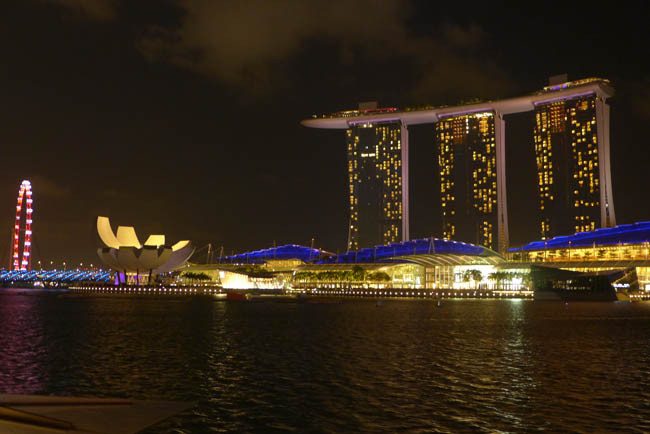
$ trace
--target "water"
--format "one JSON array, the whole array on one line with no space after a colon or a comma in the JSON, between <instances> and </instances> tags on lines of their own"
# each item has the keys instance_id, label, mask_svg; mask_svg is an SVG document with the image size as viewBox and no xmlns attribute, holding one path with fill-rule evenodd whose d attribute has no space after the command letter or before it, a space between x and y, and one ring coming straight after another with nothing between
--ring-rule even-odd
<instances>
[{"instance_id":1,"label":"water","mask_svg":"<svg viewBox=\"0 0 650 434\"><path fill-rule=\"evenodd\" d=\"M386 301L379 307L374 302L350 300L339 304L228 303L203 299L145 299L0 295L0 392L168 399L199 401L194 409L153 427L146 433L233 432L562 432L650 432L650 303L569 303L492 300L446 301L440 308L432 301Z\"/></svg>"}]
</instances>

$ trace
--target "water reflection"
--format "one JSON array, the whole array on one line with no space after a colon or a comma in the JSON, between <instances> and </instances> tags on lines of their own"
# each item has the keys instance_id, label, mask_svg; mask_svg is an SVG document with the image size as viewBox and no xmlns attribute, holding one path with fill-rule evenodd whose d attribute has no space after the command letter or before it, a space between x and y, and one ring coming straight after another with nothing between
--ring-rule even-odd
<instances>
[{"instance_id":1,"label":"water reflection","mask_svg":"<svg viewBox=\"0 0 650 434\"><path fill-rule=\"evenodd\" d=\"M37 297L32 297L5 295L0 295L0 389L6 393L36 393L43 390L48 378L48 370L46 366L47 347L44 341L43 316L41 312L41 300Z\"/></svg>"},{"instance_id":2,"label":"water reflection","mask_svg":"<svg viewBox=\"0 0 650 434\"><path fill-rule=\"evenodd\" d=\"M0 351L0 390L7 391L198 400L200 404L190 413L173 419L148 432L203 432L210 429L235 432L280 430L332 432L351 431L489 432L502 431L597 431L623 424L639 432L650 431L650 379L648 375L650 328L650 304L571 304L504 301L451 301L438 308L433 302L412 301L376 303L352 301L336 304L230 303L197 299L39 298L11 297L3 297L0 306L2 333L0 343L10 351Z\"/></svg>"}]
</instances>

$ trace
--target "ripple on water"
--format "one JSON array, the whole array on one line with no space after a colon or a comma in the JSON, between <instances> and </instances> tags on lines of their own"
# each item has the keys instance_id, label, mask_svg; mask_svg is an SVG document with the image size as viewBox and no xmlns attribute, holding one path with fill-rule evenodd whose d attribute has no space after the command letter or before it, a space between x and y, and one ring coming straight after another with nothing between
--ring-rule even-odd
<instances>
[{"instance_id":1,"label":"ripple on water","mask_svg":"<svg viewBox=\"0 0 650 434\"><path fill-rule=\"evenodd\" d=\"M448 301L441 309L426 301L386 301L379 309L373 302L351 301L337 304L234 303L214 302L196 299L179 300L0 296L0 392L134 397L199 401L196 408L150 429L148 433L237 432L247 431L314 432L491 432L650 432L650 303L580 303L564 304L480 300Z\"/></svg>"}]
</instances>

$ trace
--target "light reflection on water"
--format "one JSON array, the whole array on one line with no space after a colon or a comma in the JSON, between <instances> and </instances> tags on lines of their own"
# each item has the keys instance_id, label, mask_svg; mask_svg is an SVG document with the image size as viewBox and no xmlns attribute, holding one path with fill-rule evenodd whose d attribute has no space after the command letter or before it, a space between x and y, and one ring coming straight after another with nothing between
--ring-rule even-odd
<instances>
[{"instance_id":1,"label":"light reflection on water","mask_svg":"<svg viewBox=\"0 0 650 434\"><path fill-rule=\"evenodd\" d=\"M650 431L650 303L573 303L568 306L558 303L474 300L448 301L439 308L429 301L387 301L379 308L374 302L348 301L338 304L228 303L197 299L152 299L14 296L0 296L0 392L132 397L199 401L198 407L147 432L262 431L305 431L526 432L540 430L556 432Z\"/></svg>"}]
</instances>

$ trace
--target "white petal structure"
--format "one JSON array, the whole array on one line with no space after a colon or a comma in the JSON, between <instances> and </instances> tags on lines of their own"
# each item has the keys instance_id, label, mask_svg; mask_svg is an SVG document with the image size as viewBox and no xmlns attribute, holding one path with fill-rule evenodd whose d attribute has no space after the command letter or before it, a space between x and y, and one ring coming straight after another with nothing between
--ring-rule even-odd
<instances>
[{"instance_id":1,"label":"white petal structure","mask_svg":"<svg viewBox=\"0 0 650 434\"><path fill-rule=\"evenodd\" d=\"M185 246L177 250L170 252L171 254L166 262L159 266L155 271L158 273L165 273L176 269L181 267L189 258L195 250L193 246L188 242Z\"/></svg>"},{"instance_id":2,"label":"white petal structure","mask_svg":"<svg viewBox=\"0 0 650 434\"><path fill-rule=\"evenodd\" d=\"M117 250L114 248L108 247L98 249L98 254L101 260L106 264L113 269L118 270L121 268L117 259Z\"/></svg>"},{"instance_id":3,"label":"white petal structure","mask_svg":"<svg viewBox=\"0 0 650 434\"><path fill-rule=\"evenodd\" d=\"M110 224L109 218L100 216L97 220L97 230L100 237L103 243L107 246L115 249L119 248L120 244L112 230Z\"/></svg>"},{"instance_id":4,"label":"white petal structure","mask_svg":"<svg viewBox=\"0 0 650 434\"><path fill-rule=\"evenodd\" d=\"M164 245L160 250L157 246L145 245L142 250L138 259L140 264L143 268L147 270L151 270L156 269L159 265L160 261L165 259L161 254L163 252L159 251L165 249Z\"/></svg>"},{"instance_id":5,"label":"white petal structure","mask_svg":"<svg viewBox=\"0 0 650 434\"><path fill-rule=\"evenodd\" d=\"M165 235L150 235L148 239L145 242L145 246L156 246L156 247L165 245Z\"/></svg>"},{"instance_id":6,"label":"white petal structure","mask_svg":"<svg viewBox=\"0 0 650 434\"><path fill-rule=\"evenodd\" d=\"M134 228L130 226L119 226L117 232L117 239L120 244L120 246L141 248L141 245L138 239Z\"/></svg>"},{"instance_id":7,"label":"white petal structure","mask_svg":"<svg viewBox=\"0 0 650 434\"><path fill-rule=\"evenodd\" d=\"M190 244L190 241L186 240L184 241L180 241L178 242L172 246L172 250L175 252L176 251L184 248Z\"/></svg>"},{"instance_id":8,"label":"white petal structure","mask_svg":"<svg viewBox=\"0 0 650 434\"><path fill-rule=\"evenodd\" d=\"M124 273L148 273L157 274L172 271L182 266L194 252L194 248L188 240L180 241L173 245L165 245L165 235L150 235L142 246L139 241L134 228L130 226L119 226L116 234L112 230L109 218L100 216L97 220L97 230L100 238L107 247L98 249L97 254L103 262L114 270Z\"/></svg>"}]
</instances>

